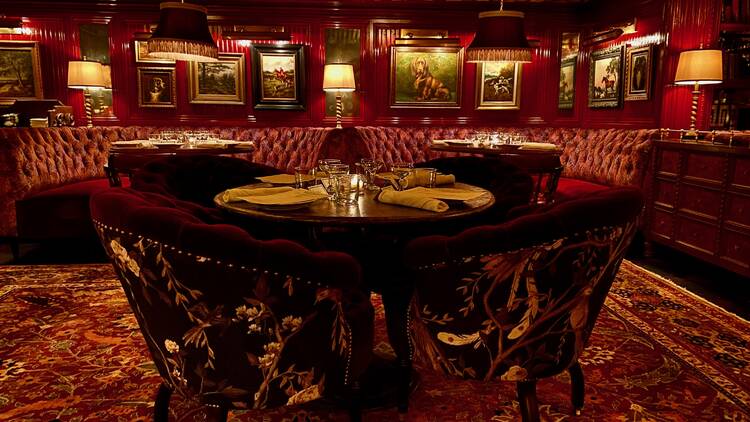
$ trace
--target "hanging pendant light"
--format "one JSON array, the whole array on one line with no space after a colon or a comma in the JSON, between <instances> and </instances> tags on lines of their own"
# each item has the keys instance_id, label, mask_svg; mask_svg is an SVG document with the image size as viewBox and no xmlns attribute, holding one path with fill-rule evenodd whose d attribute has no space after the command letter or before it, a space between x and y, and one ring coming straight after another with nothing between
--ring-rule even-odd
<instances>
[{"instance_id":1,"label":"hanging pendant light","mask_svg":"<svg viewBox=\"0 0 750 422\"><path fill-rule=\"evenodd\" d=\"M479 14L479 27L474 39L466 51L467 62L495 62L499 61L522 62L531 62L532 51L524 31L524 13L516 11L503 11L504 1L500 0L500 10L483 12Z\"/></svg>"},{"instance_id":2,"label":"hanging pendant light","mask_svg":"<svg viewBox=\"0 0 750 422\"><path fill-rule=\"evenodd\" d=\"M147 42L149 53L152 57L191 61L218 61L218 48L209 31L207 13L207 8L198 5L181 2L164 2L159 5L161 11L159 24L151 37Z\"/></svg>"}]
</instances>

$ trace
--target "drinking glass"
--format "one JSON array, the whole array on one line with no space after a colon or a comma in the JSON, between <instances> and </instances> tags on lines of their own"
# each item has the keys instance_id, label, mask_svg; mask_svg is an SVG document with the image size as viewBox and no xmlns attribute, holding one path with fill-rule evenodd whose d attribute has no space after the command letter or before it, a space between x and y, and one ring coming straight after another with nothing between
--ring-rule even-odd
<instances>
[{"instance_id":1,"label":"drinking glass","mask_svg":"<svg viewBox=\"0 0 750 422\"><path fill-rule=\"evenodd\" d=\"M437 168L420 168L414 170L416 178L419 182L424 184L427 188L434 188L436 185Z\"/></svg>"},{"instance_id":2,"label":"drinking glass","mask_svg":"<svg viewBox=\"0 0 750 422\"><path fill-rule=\"evenodd\" d=\"M295 187L298 188L303 188L306 182L306 177L308 173L304 167L297 166L299 167L294 167L295 181Z\"/></svg>"},{"instance_id":3,"label":"drinking glass","mask_svg":"<svg viewBox=\"0 0 750 422\"><path fill-rule=\"evenodd\" d=\"M409 162L395 162L391 167L391 171L397 179L393 185L395 189L400 191L404 189L404 181L414 170L413 163Z\"/></svg>"},{"instance_id":4,"label":"drinking glass","mask_svg":"<svg viewBox=\"0 0 750 422\"><path fill-rule=\"evenodd\" d=\"M362 180L361 176L357 174L343 174L341 175L335 175L335 201L337 204L348 205L353 205L358 203L358 202Z\"/></svg>"},{"instance_id":5,"label":"drinking glass","mask_svg":"<svg viewBox=\"0 0 750 422\"><path fill-rule=\"evenodd\" d=\"M325 170L327 174L325 178L321 179L321 181L328 194L329 194L331 199L335 201L337 192L336 187L337 181L336 177L349 174L349 166L346 164L341 164L339 159L339 163L330 163L325 166Z\"/></svg>"},{"instance_id":6,"label":"drinking glass","mask_svg":"<svg viewBox=\"0 0 750 422\"><path fill-rule=\"evenodd\" d=\"M375 185L374 180L375 174L383 167L384 163L382 161L366 158L362 158L359 163L363 169L366 183L367 189L372 190L376 190L379 188Z\"/></svg>"}]
</instances>

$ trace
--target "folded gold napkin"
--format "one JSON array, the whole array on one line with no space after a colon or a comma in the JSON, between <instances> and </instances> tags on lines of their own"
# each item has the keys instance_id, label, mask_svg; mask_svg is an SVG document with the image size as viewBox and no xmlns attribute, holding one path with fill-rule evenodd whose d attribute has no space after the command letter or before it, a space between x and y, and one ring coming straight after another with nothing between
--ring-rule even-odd
<instances>
[{"instance_id":1,"label":"folded gold napkin","mask_svg":"<svg viewBox=\"0 0 750 422\"><path fill-rule=\"evenodd\" d=\"M269 176L255 177L259 180L265 183L278 184L287 184L292 185L296 183L295 179L295 175L291 174L278 174ZM310 175L303 175L303 182L308 182L314 180L314 176Z\"/></svg>"},{"instance_id":2,"label":"folded gold napkin","mask_svg":"<svg viewBox=\"0 0 750 422\"><path fill-rule=\"evenodd\" d=\"M414 192L414 190L396 191L392 187L388 187L381 190L377 197L378 201L385 203L422 209L435 212L446 212L450 207L443 201L426 196L422 193L418 192Z\"/></svg>"},{"instance_id":3,"label":"folded gold napkin","mask_svg":"<svg viewBox=\"0 0 750 422\"><path fill-rule=\"evenodd\" d=\"M224 202L233 202L242 201L244 197L251 196L258 196L271 195L286 192L293 190L293 187L277 187L263 188L242 187L230 189L224 192L223 196Z\"/></svg>"},{"instance_id":4,"label":"folded gold napkin","mask_svg":"<svg viewBox=\"0 0 750 422\"><path fill-rule=\"evenodd\" d=\"M558 148L556 144L549 143L527 142L526 142L521 144L520 149L524 149L533 150L533 149L540 150L553 150Z\"/></svg>"},{"instance_id":5,"label":"folded gold napkin","mask_svg":"<svg viewBox=\"0 0 750 422\"><path fill-rule=\"evenodd\" d=\"M242 196L234 196L235 200L247 202L252 204L263 205L289 205L304 204L328 197L327 195L303 189L296 189L289 187L277 187L279 188L238 189Z\"/></svg>"},{"instance_id":6,"label":"folded gold napkin","mask_svg":"<svg viewBox=\"0 0 750 422\"><path fill-rule=\"evenodd\" d=\"M415 169L417 170L405 179L405 188L420 186L427 186L429 181L427 172L419 171L419 169ZM456 180L454 175L450 174L436 174L436 185L454 184Z\"/></svg>"},{"instance_id":7,"label":"folded gold napkin","mask_svg":"<svg viewBox=\"0 0 750 422\"><path fill-rule=\"evenodd\" d=\"M409 190L409 192L429 197L435 199L461 201L467 201L475 199L485 194L486 192L461 188L433 188L417 187Z\"/></svg>"}]
</instances>

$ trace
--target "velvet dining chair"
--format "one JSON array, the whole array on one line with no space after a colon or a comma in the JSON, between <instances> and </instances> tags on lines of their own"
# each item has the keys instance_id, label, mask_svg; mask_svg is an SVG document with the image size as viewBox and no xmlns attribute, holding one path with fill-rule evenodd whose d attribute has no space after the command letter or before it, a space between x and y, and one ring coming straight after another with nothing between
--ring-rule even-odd
<instances>
[{"instance_id":1,"label":"velvet dining chair","mask_svg":"<svg viewBox=\"0 0 750 422\"><path fill-rule=\"evenodd\" d=\"M536 381L568 370L571 379L573 409L578 414L584 405L584 379L578 359L587 343L605 299L636 229L642 205L642 196L639 190L631 188L613 188L546 208L499 225L474 227L454 236L429 236L413 240L405 247L405 259L415 283L411 323L413 345L420 358L435 368L454 376L488 381L498 379L517 383L517 391L523 422L539 421L536 393Z\"/></svg>"},{"instance_id":2,"label":"velvet dining chair","mask_svg":"<svg viewBox=\"0 0 750 422\"><path fill-rule=\"evenodd\" d=\"M225 420L230 408L262 409L303 403L322 397L348 397L351 420L360 421L358 381L370 361L372 350L374 312L367 293L360 283L361 268L352 256L335 252L313 253L296 243L286 240L258 241L240 228L225 224L206 224L196 205L157 194L114 187L92 197L90 207L94 224L126 295L162 381L155 403L155 421L168 420L170 398L173 393L193 404L210 419Z\"/></svg>"}]
</instances>

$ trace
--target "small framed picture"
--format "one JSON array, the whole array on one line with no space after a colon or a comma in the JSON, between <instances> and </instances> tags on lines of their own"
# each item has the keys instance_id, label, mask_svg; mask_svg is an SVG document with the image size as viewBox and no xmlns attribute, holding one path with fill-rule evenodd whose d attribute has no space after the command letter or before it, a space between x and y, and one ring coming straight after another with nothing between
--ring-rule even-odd
<instances>
[{"instance_id":1,"label":"small framed picture","mask_svg":"<svg viewBox=\"0 0 750 422\"><path fill-rule=\"evenodd\" d=\"M520 109L520 93L522 66L521 64L512 62L487 62L478 64L477 73L476 94L476 110L497 110L508 109L515 110Z\"/></svg>"},{"instance_id":2,"label":"small framed picture","mask_svg":"<svg viewBox=\"0 0 750 422\"><path fill-rule=\"evenodd\" d=\"M565 110L569 110L574 108L575 92L575 76L577 56L571 56L561 61L559 85L558 105L558 109Z\"/></svg>"},{"instance_id":3,"label":"small framed picture","mask_svg":"<svg viewBox=\"0 0 750 422\"><path fill-rule=\"evenodd\" d=\"M188 62L188 71L189 99L191 103L210 104L245 105L245 60L244 53L220 53L218 62Z\"/></svg>"},{"instance_id":4,"label":"small framed picture","mask_svg":"<svg viewBox=\"0 0 750 422\"><path fill-rule=\"evenodd\" d=\"M650 99L651 93L653 62L653 46L648 46L637 48L629 48L626 53L625 92L625 101L641 101Z\"/></svg>"},{"instance_id":5,"label":"small framed picture","mask_svg":"<svg viewBox=\"0 0 750 422\"><path fill-rule=\"evenodd\" d=\"M139 91L138 103L139 107L148 108L176 108L176 77L174 68L156 67L138 67L137 71L138 93Z\"/></svg>"},{"instance_id":6,"label":"small framed picture","mask_svg":"<svg viewBox=\"0 0 750 422\"><path fill-rule=\"evenodd\" d=\"M173 59L158 58L150 56L147 43L147 39L134 39L133 42L133 46L135 57L135 62L138 63L161 64L174 64L177 62Z\"/></svg>"},{"instance_id":7,"label":"small framed picture","mask_svg":"<svg viewBox=\"0 0 750 422\"><path fill-rule=\"evenodd\" d=\"M592 108L613 108L617 107L621 104L623 85L622 77L623 47L618 47L610 49L595 51L591 53L591 58L589 80L589 92L588 105Z\"/></svg>"},{"instance_id":8,"label":"small framed picture","mask_svg":"<svg viewBox=\"0 0 750 422\"><path fill-rule=\"evenodd\" d=\"M258 45L253 47L254 99L254 109L305 110L305 64L304 45Z\"/></svg>"}]
</instances>

